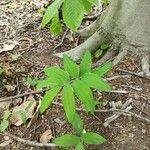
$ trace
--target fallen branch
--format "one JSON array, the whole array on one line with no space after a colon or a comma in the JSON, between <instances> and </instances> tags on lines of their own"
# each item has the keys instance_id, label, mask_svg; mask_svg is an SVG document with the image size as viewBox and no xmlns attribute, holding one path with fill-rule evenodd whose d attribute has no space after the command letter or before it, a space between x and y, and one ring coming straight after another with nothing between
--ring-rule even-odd
<instances>
[{"instance_id":1,"label":"fallen branch","mask_svg":"<svg viewBox=\"0 0 150 150\"><path fill-rule=\"evenodd\" d=\"M32 91L30 92L24 93L13 96L8 97L4 98L0 98L0 102L8 101L22 97L30 95L42 93L47 91L49 89L45 89L43 90ZM126 94L130 92L126 91L122 90L123 91L120 90L116 91L118 90L113 90L111 91L106 92L109 93L119 93Z\"/></svg>"},{"instance_id":2,"label":"fallen branch","mask_svg":"<svg viewBox=\"0 0 150 150\"><path fill-rule=\"evenodd\" d=\"M146 118L136 114L137 113L134 113L128 110L125 110L112 108L111 109L107 109L103 110L104 109L99 109L95 110L95 113L110 113L111 112L115 114L116 113L123 113L121 114L126 116L129 115L137 118L148 123L149 125L150 123L150 119ZM63 107L63 105L62 104L57 102L53 102L54 105L59 105L57 106ZM81 108L76 108L77 111L85 111L85 109Z\"/></svg>"},{"instance_id":3,"label":"fallen branch","mask_svg":"<svg viewBox=\"0 0 150 150\"><path fill-rule=\"evenodd\" d=\"M130 74L137 77L145 79L150 81L150 78L143 75L140 75L140 74L129 71L121 69L117 69L117 70L127 74Z\"/></svg>"},{"instance_id":4,"label":"fallen branch","mask_svg":"<svg viewBox=\"0 0 150 150\"><path fill-rule=\"evenodd\" d=\"M14 140L23 144L32 146L37 147L54 147L57 146L53 143L50 143L44 144L34 141L27 140L19 137L15 135L11 134L7 132L3 132L5 133L0 133L2 135L8 136Z\"/></svg>"},{"instance_id":5,"label":"fallen branch","mask_svg":"<svg viewBox=\"0 0 150 150\"><path fill-rule=\"evenodd\" d=\"M53 50L55 50L60 47L63 43L68 31L70 30L68 29L67 29L64 34L62 38L60 43L53 48Z\"/></svg>"},{"instance_id":6,"label":"fallen branch","mask_svg":"<svg viewBox=\"0 0 150 150\"><path fill-rule=\"evenodd\" d=\"M8 101L11 100L15 99L26 96L30 95L37 94L47 91L47 89L43 89L45 90L39 90L30 92L24 93L17 95L4 98L0 98L0 102Z\"/></svg>"}]
</instances>

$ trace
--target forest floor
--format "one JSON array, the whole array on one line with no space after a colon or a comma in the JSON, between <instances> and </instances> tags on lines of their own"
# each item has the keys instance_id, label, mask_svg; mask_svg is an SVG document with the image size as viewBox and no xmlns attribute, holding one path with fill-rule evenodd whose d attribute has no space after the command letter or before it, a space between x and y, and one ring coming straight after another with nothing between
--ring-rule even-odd
<instances>
[{"instance_id":1,"label":"forest floor","mask_svg":"<svg viewBox=\"0 0 150 150\"><path fill-rule=\"evenodd\" d=\"M38 103L43 95L42 93L34 94L27 94L26 96L20 97L19 95L23 93L29 93L35 91L34 82L36 80L44 77L43 70L44 66L51 66L55 65L62 66L62 60L53 56L54 53L64 51L76 46L83 41L79 36L68 31L64 26L64 31L59 37L53 37L50 33L48 28L43 29L39 29L42 17L40 13L42 11L41 7L48 5L48 0L0 0L0 63L3 69L3 75L0 77L0 118L2 118L3 111L8 108L13 109L32 99ZM124 60L110 71L105 77L112 86L113 91L109 93L100 93L96 90L95 95L102 103L101 109L105 110L111 108L113 104L118 108L121 108L123 104L127 101L131 102L128 106L133 114L137 114L137 118L135 115L126 115L122 113L113 121L107 126L103 126L107 118L112 116L114 112L100 113L96 113L95 116L88 116L85 112L80 112L85 124L86 131L92 131L101 134L107 138L107 142L105 144L98 146L87 146L86 149L91 150L150 150L150 124L144 118L150 119L150 78L141 77L136 74L142 70L137 64L138 60L128 55ZM70 133L72 130L65 118L63 109L58 105L54 105L46 111L43 115L31 115L27 122L27 126L14 121L8 127L7 132L27 140L41 142L40 138L46 130L50 132L51 140L65 133ZM2 133L0 133L0 149L5 150L45 150L51 149L55 150L60 148L40 148L22 144L14 140ZM19 96L15 99L3 102L1 100L7 97L13 96ZM60 98L55 98L58 103ZM85 24L90 24L88 20ZM124 72L125 69L128 72Z\"/></svg>"}]
</instances>

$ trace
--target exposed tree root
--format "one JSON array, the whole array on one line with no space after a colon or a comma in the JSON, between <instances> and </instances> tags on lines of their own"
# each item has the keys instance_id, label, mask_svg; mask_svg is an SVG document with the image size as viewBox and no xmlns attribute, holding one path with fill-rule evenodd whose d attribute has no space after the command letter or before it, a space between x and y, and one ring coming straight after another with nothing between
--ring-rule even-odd
<instances>
[{"instance_id":1,"label":"exposed tree root","mask_svg":"<svg viewBox=\"0 0 150 150\"><path fill-rule=\"evenodd\" d=\"M66 54L72 58L72 59L76 61L77 60L81 59L83 54L88 50L88 51L92 52L96 50L100 47L101 43L105 42L108 41L106 42L111 42L112 39L110 35L102 28L100 29L96 32L89 38L83 43L80 45L68 51L61 53L54 54L54 55L59 57L62 58L64 54Z\"/></svg>"},{"instance_id":2,"label":"exposed tree root","mask_svg":"<svg viewBox=\"0 0 150 150\"><path fill-rule=\"evenodd\" d=\"M80 30L76 32L83 37L87 38L88 37L89 37L97 31L97 30L100 26L98 22L99 22L100 17L91 24L85 28L84 29L80 29Z\"/></svg>"},{"instance_id":3,"label":"exposed tree root","mask_svg":"<svg viewBox=\"0 0 150 150\"><path fill-rule=\"evenodd\" d=\"M79 34L84 37L89 37L85 42L73 49L66 52L55 54L56 56L61 57L65 54L69 55L73 60L76 60L80 59L86 50L93 52L99 48L102 42L106 41L111 42L115 40L119 40L121 43L121 45L119 49L118 47L119 53L113 62L114 65L118 64L124 57L124 56L128 54L133 54L133 56L140 56L141 64L143 72L147 75L150 76L150 34L149 30L150 24L150 14L149 12L150 8L150 4L147 0L143 0L140 2L136 0L111 0L106 12L106 15L105 13L100 16L97 20L88 27L82 30L78 31ZM109 59L113 57L116 53L116 49L112 49L112 51L108 51L108 53L98 62L99 66Z\"/></svg>"},{"instance_id":4,"label":"exposed tree root","mask_svg":"<svg viewBox=\"0 0 150 150\"><path fill-rule=\"evenodd\" d=\"M141 63L142 69L145 74L145 75L150 76L150 55L149 54L145 55L147 54L143 55L142 60L141 58Z\"/></svg>"}]
</instances>

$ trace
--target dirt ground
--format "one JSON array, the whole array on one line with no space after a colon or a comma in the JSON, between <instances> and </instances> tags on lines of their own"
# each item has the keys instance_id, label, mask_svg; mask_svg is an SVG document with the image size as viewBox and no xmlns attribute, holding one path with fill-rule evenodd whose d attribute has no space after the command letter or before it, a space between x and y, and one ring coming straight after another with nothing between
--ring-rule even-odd
<instances>
[{"instance_id":1,"label":"dirt ground","mask_svg":"<svg viewBox=\"0 0 150 150\"><path fill-rule=\"evenodd\" d=\"M27 78L37 79L38 78L43 78L43 69L45 66L62 65L62 60L53 56L54 53L67 50L81 43L82 41L78 35L72 34L70 31L66 32L66 28L64 26L64 32L58 37L53 37L49 32L49 28L39 29L41 21L42 15L40 14L41 8L48 5L48 0L1 0L0 3L0 57L0 61L3 65L4 73L0 78L0 98L8 97L35 90L34 86L27 84ZM107 141L105 144L98 146L86 146L86 150L150 150L150 124L134 116L126 116L122 115L109 124L106 128L104 125L105 119L113 115L113 113L95 113L96 117L90 116L83 112L80 113L84 121L86 130L96 132L106 137ZM111 70L106 76L109 82L112 86L113 90L118 92L102 93L95 92L96 97L101 100L103 105L98 109L107 109L111 108L110 103L114 102L114 103L118 102L124 104L127 100L131 99L132 101L131 105L132 107L131 111L142 117L150 119L150 79L142 78L128 73L124 74L122 70L126 70L137 73L141 71L141 69L137 62L136 58L128 56L118 65ZM19 137L33 141L40 141L40 138L43 132L49 129L52 131L53 138L57 137L65 133L70 133L72 130L66 121L63 110L59 105L54 105L44 114L39 116L29 129L25 124L18 127L10 125L7 131ZM56 150L59 148L43 148L33 147L11 140L11 142L5 145L0 147L1 150L46 150L51 149ZM4 49L4 43L8 43L12 43L9 51L1 52L1 49ZM0 146L6 140L6 136L0 135ZM39 101L42 95L40 94L35 94L33 98ZM14 99L9 106L11 109L17 106ZM27 95L20 100L19 104L28 98ZM4 110L0 107L0 118ZM55 49L61 42L62 42L61 46ZM4 103L0 101L0 106L4 105ZM126 94L122 92L126 90Z\"/></svg>"}]
</instances>

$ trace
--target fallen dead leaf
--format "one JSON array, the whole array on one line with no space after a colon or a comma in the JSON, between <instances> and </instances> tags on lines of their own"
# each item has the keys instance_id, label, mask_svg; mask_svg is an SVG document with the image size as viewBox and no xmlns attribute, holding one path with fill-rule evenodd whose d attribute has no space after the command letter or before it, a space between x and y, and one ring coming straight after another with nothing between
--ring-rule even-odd
<instances>
[{"instance_id":1,"label":"fallen dead leaf","mask_svg":"<svg viewBox=\"0 0 150 150\"><path fill-rule=\"evenodd\" d=\"M4 142L0 143L0 147L4 147L10 144L12 141L8 136L4 136Z\"/></svg>"},{"instance_id":2,"label":"fallen dead leaf","mask_svg":"<svg viewBox=\"0 0 150 150\"><path fill-rule=\"evenodd\" d=\"M11 40L7 41L6 43L2 44L0 44L0 53L10 51L14 49L17 44L18 46L18 42L16 41L9 41Z\"/></svg>"},{"instance_id":3,"label":"fallen dead leaf","mask_svg":"<svg viewBox=\"0 0 150 150\"><path fill-rule=\"evenodd\" d=\"M30 101L26 101L19 106L14 107L13 111L12 112L13 115L10 117L10 123L14 125L19 126L23 124L23 121L21 116L22 112L24 112L26 116L26 120L30 119L31 118L32 118L34 110L34 109L36 106L36 101L34 100L28 100Z\"/></svg>"},{"instance_id":4,"label":"fallen dead leaf","mask_svg":"<svg viewBox=\"0 0 150 150\"><path fill-rule=\"evenodd\" d=\"M14 91L16 87L15 85L11 86L13 85L4 85L7 91L10 92Z\"/></svg>"},{"instance_id":5,"label":"fallen dead leaf","mask_svg":"<svg viewBox=\"0 0 150 150\"><path fill-rule=\"evenodd\" d=\"M0 108L4 109L8 109L10 105L12 102L10 101L6 101L4 102L0 102Z\"/></svg>"},{"instance_id":6,"label":"fallen dead leaf","mask_svg":"<svg viewBox=\"0 0 150 150\"><path fill-rule=\"evenodd\" d=\"M9 62L4 62L3 65L3 70L5 71L3 71L6 77L7 76L11 76L12 74L10 64Z\"/></svg>"},{"instance_id":7,"label":"fallen dead leaf","mask_svg":"<svg viewBox=\"0 0 150 150\"><path fill-rule=\"evenodd\" d=\"M28 129L34 122L36 122L37 119L39 115L39 111L41 102L41 100L39 100L39 104L34 113L32 117L27 126Z\"/></svg>"},{"instance_id":8,"label":"fallen dead leaf","mask_svg":"<svg viewBox=\"0 0 150 150\"><path fill-rule=\"evenodd\" d=\"M52 133L52 131L50 130L46 130L42 135L40 138L40 142L44 144L46 144L53 138Z\"/></svg>"},{"instance_id":9,"label":"fallen dead leaf","mask_svg":"<svg viewBox=\"0 0 150 150\"><path fill-rule=\"evenodd\" d=\"M74 42L74 40L73 33L69 32L66 36L66 37L70 42Z\"/></svg>"}]
</instances>

